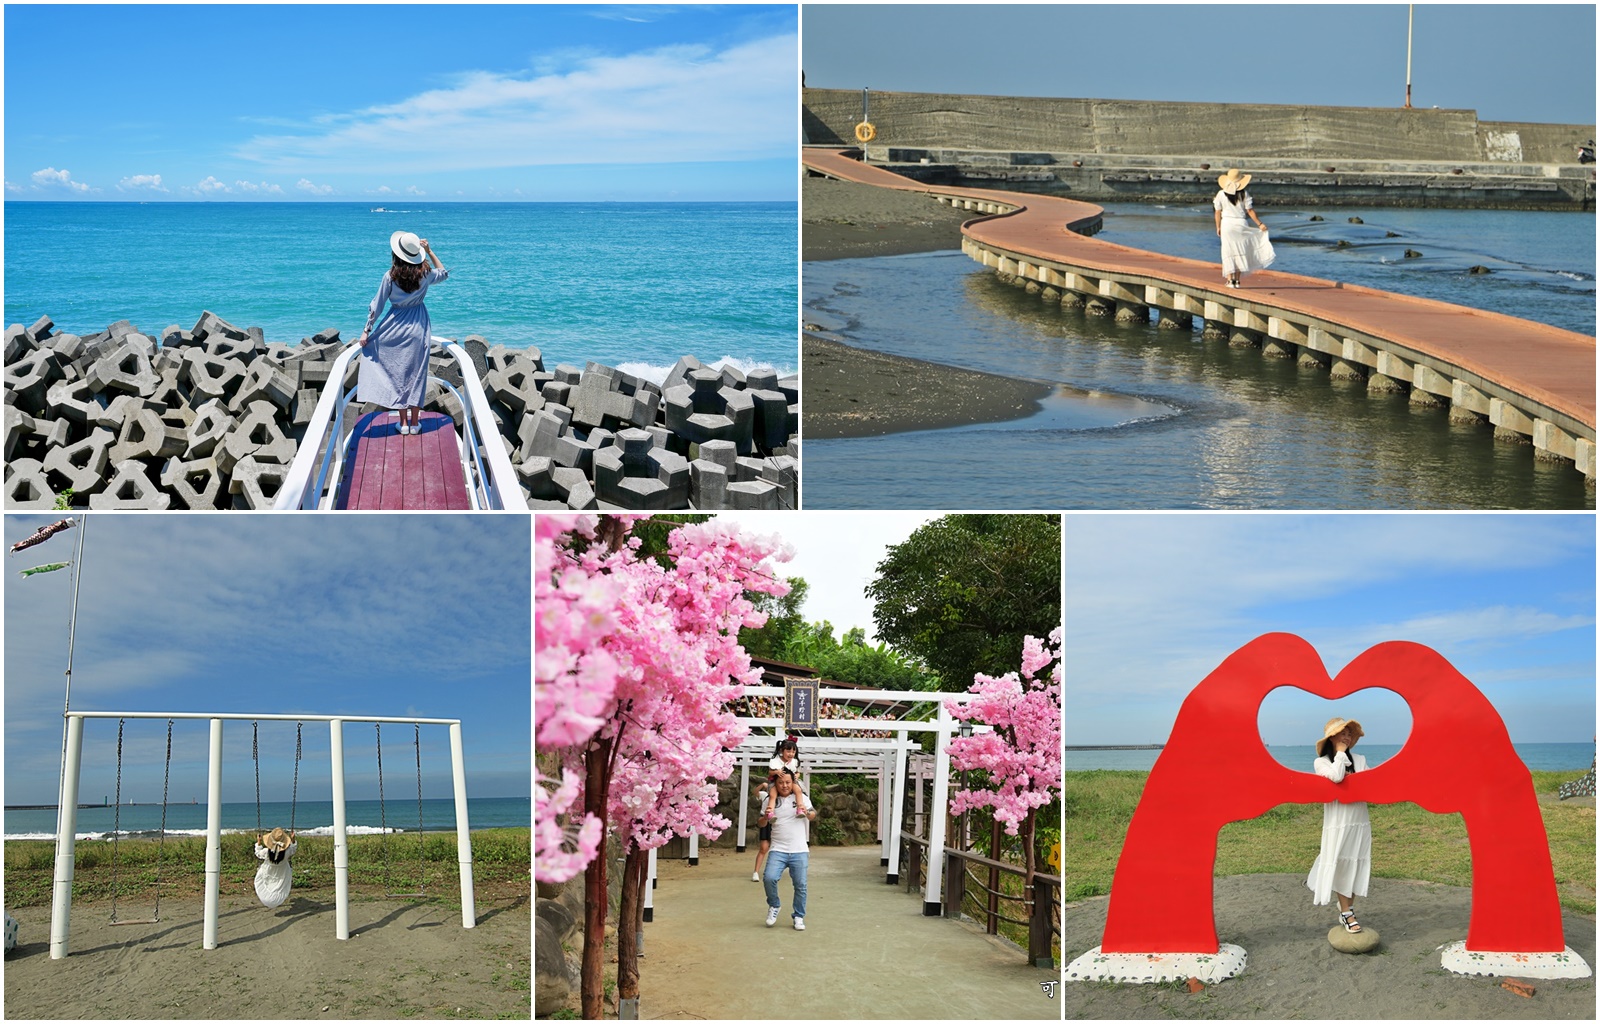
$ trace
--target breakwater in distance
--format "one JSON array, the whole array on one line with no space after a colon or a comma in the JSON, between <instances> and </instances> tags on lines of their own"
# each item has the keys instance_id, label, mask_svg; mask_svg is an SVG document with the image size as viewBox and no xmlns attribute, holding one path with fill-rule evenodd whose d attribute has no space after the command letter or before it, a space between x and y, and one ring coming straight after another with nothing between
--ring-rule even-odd
<instances>
[{"instance_id":1,"label":"breakwater in distance","mask_svg":"<svg viewBox=\"0 0 1600 1024\"><path fill-rule=\"evenodd\" d=\"M871 92L869 113L876 137L863 147L868 159L930 184L968 185L1054 192L1092 201L1192 202L1214 196L1216 177L1233 165L1255 173L1257 181L1299 204L1594 210L1594 165L1578 164L1577 145L1595 139L1595 126L1479 121L1475 111L1208 103ZM803 89L803 131L809 144L855 146L862 96L857 90Z\"/></svg>"},{"instance_id":2,"label":"breakwater in distance","mask_svg":"<svg viewBox=\"0 0 1600 1024\"><path fill-rule=\"evenodd\" d=\"M172 324L157 339L124 319L89 337L57 332L49 316L5 329L5 508L50 509L64 496L68 506L95 509L270 509L345 343L335 329L322 330L295 345L267 341L260 327L239 328L207 310L190 330ZM798 489L798 381L769 370L712 369L684 356L659 385L596 362L546 369L538 347L506 348L474 335L464 339L530 508L594 509L603 501L622 508L794 508ZM424 407L463 421L455 396L430 381ZM436 345L429 362L431 374L460 387L461 373ZM352 359L340 388L354 387L360 362ZM360 405L349 422L375 407Z\"/></svg>"}]
</instances>

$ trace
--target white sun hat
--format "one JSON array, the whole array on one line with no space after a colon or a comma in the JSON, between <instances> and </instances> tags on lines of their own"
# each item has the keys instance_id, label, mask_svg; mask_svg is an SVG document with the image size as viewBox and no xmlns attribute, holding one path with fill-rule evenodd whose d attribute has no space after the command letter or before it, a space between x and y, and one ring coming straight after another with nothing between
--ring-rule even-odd
<instances>
[{"instance_id":1,"label":"white sun hat","mask_svg":"<svg viewBox=\"0 0 1600 1024\"><path fill-rule=\"evenodd\" d=\"M419 237L413 233L405 231L396 231L391 236L391 249L396 257L405 262L412 264L421 264L424 260L424 254L422 250Z\"/></svg>"}]
</instances>

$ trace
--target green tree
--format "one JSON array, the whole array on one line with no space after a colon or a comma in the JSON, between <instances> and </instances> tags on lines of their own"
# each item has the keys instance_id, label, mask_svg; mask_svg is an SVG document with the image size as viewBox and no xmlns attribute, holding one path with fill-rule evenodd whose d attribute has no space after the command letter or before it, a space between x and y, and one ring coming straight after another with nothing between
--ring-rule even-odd
<instances>
[{"instance_id":1,"label":"green tree","mask_svg":"<svg viewBox=\"0 0 1600 1024\"><path fill-rule=\"evenodd\" d=\"M908 539L889 549L866 593L873 599L878 635L897 651L922 662L939 674L945 690L965 690L978 672L997 675L1013 669L1025 635L1044 637L1061 624L1060 585L1060 515L948 515L918 528Z\"/></svg>"},{"instance_id":2,"label":"green tree","mask_svg":"<svg viewBox=\"0 0 1600 1024\"><path fill-rule=\"evenodd\" d=\"M784 652L807 627L801 612L809 587L802 577L789 577L790 592L781 596L762 594L753 595L752 600L757 609L767 613L769 619L761 629L741 628L739 638L740 644L752 657L783 661L791 660Z\"/></svg>"}]
</instances>

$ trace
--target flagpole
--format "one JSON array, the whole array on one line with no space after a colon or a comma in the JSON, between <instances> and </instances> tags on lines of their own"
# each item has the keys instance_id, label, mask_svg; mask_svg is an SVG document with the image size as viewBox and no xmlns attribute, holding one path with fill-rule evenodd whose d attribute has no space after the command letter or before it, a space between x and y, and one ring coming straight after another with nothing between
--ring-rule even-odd
<instances>
[{"instance_id":1,"label":"flagpole","mask_svg":"<svg viewBox=\"0 0 1600 1024\"><path fill-rule=\"evenodd\" d=\"M75 630L82 570L84 543L86 535L88 515L83 513L77 525L79 529L77 555L73 563L73 584L71 610L69 622L69 645L67 663L63 715L63 734L58 782L58 816L57 829L58 855L61 832L61 818L65 803L65 777L70 698L75 647Z\"/></svg>"},{"instance_id":2,"label":"flagpole","mask_svg":"<svg viewBox=\"0 0 1600 1024\"><path fill-rule=\"evenodd\" d=\"M1414 11L1414 5L1408 5L1408 29L1406 82L1405 109L1411 109L1412 47L1412 31Z\"/></svg>"}]
</instances>

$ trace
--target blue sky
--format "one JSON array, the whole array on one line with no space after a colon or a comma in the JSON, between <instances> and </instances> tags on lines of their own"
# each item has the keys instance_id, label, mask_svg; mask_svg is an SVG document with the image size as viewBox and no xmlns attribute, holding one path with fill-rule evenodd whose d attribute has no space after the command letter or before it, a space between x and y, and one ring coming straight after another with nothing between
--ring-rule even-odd
<instances>
[{"instance_id":1,"label":"blue sky","mask_svg":"<svg viewBox=\"0 0 1600 1024\"><path fill-rule=\"evenodd\" d=\"M793 200L796 187L798 45L795 7L490 5L264 6L83 6L46 4L5 7L5 187L8 200L377 200L423 196L438 201Z\"/></svg>"},{"instance_id":2,"label":"blue sky","mask_svg":"<svg viewBox=\"0 0 1600 1024\"><path fill-rule=\"evenodd\" d=\"M804 7L802 68L811 87L1082 98L1399 107L1405 100L1407 5L906 5L810 4ZM1412 106L1475 109L1482 119L1593 125L1595 118L1595 5L1518 5L1416 5L1412 63Z\"/></svg>"},{"instance_id":3,"label":"blue sky","mask_svg":"<svg viewBox=\"0 0 1600 1024\"><path fill-rule=\"evenodd\" d=\"M1590 742L1596 730L1595 525L1593 515L1452 514L1359 515L1069 515L1065 531L1066 731L1068 745L1164 742L1184 696L1231 653L1264 632L1298 633L1315 647L1332 675L1376 642L1407 639L1433 648L1485 693L1500 713L1514 742ZM1309 744L1335 710L1362 721L1370 743L1401 743L1411 720L1403 700L1386 690L1354 695L1336 704L1278 689L1265 701L1258 725L1268 744Z\"/></svg>"},{"instance_id":4,"label":"blue sky","mask_svg":"<svg viewBox=\"0 0 1600 1024\"><path fill-rule=\"evenodd\" d=\"M469 796L525 796L530 793L530 525L526 517L408 516L183 516L125 514L88 516L71 706L77 710L387 715L462 719ZM5 803L55 803L72 576L66 571L21 579L20 569L75 557L78 531L70 530L6 560L4 629ZM164 721L128 722L122 787L141 801L159 799L165 740ZM262 723L263 799L288 799L292 780L294 724ZM96 799L114 785L116 722L109 720L86 724L83 791ZM204 800L207 725L181 722L174 731L174 784ZM254 799L249 723L225 725L224 801ZM349 799L375 798L372 725L345 725ZM328 800L328 726L307 724L299 794ZM447 728L423 728L424 790L429 799L451 795ZM398 759L401 792L415 791L410 727L385 728L385 754ZM6 547L58 516L5 515Z\"/></svg>"}]
</instances>

